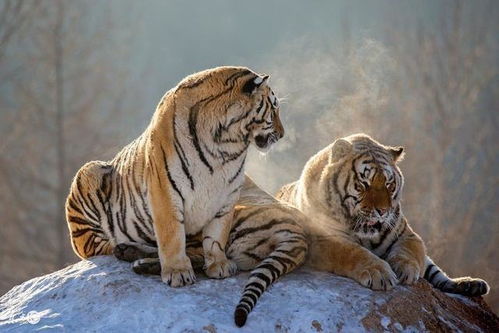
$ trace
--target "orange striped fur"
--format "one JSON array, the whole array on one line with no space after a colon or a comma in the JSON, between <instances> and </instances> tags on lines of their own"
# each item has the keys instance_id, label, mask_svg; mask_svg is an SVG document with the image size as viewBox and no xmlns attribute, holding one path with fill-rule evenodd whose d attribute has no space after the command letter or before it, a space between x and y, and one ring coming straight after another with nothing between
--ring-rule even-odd
<instances>
[{"instance_id":1,"label":"orange striped fur","mask_svg":"<svg viewBox=\"0 0 499 333\"><path fill-rule=\"evenodd\" d=\"M194 283L195 277L190 260L186 253L186 236L202 233L206 275L213 278L223 278L234 274L237 266L225 256L225 248L233 219L234 207L244 180L244 169L248 146L253 142L260 150L266 150L285 134L279 118L279 101L267 83L268 76L259 75L245 67L218 67L188 76L162 98L147 129L109 162L96 161L85 164L75 176L66 203L66 214L74 250L82 258L111 253L117 243L132 242L158 247L162 280L174 287Z\"/></svg>"},{"instance_id":2,"label":"orange striped fur","mask_svg":"<svg viewBox=\"0 0 499 333\"><path fill-rule=\"evenodd\" d=\"M484 280L469 277L453 279L449 278L427 255L423 241L410 227L402 211L401 202L404 179L398 164L403 157L403 147L384 146L363 133L339 139L316 154L306 164L299 180L283 187L277 195L279 199L289 203L301 210L307 217L305 227L310 238L310 266L354 279L364 286L377 290L390 290L396 283L411 284L420 278L424 278L437 288L446 292L457 293L470 296L484 295L490 288Z\"/></svg>"}]
</instances>

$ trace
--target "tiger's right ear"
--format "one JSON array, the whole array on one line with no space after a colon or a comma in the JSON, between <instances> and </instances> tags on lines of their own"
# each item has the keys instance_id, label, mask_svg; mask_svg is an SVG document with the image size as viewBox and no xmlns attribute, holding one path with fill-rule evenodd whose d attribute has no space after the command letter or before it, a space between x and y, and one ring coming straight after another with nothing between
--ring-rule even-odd
<instances>
[{"instance_id":1,"label":"tiger's right ear","mask_svg":"<svg viewBox=\"0 0 499 333\"><path fill-rule=\"evenodd\" d=\"M346 140L340 138L336 140L333 144L331 151L330 160L329 162L332 163L336 162L351 152L353 148L352 144Z\"/></svg>"},{"instance_id":2,"label":"tiger's right ear","mask_svg":"<svg viewBox=\"0 0 499 333\"><path fill-rule=\"evenodd\" d=\"M263 76L257 76L254 78L249 79L244 85L242 89L242 92L248 95L252 95L259 87L266 83L269 78L269 75L265 75Z\"/></svg>"}]
</instances>

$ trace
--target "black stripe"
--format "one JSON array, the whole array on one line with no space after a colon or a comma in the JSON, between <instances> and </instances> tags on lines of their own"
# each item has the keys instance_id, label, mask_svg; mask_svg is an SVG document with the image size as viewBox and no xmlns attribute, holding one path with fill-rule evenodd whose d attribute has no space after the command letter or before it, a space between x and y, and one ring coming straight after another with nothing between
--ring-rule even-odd
<instances>
[{"instance_id":1,"label":"black stripe","mask_svg":"<svg viewBox=\"0 0 499 333\"><path fill-rule=\"evenodd\" d=\"M263 207L264 208L259 208L242 217L238 218L234 224L232 228L232 231L234 231L239 227L248 219L262 212L267 211L267 208Z\"/></svg>"},{"instance_id":2,"label":"black stripe","mask_svg":"<svg viewBox=\"0 0 499 333\"><path fill-rule=\"evenodd\" d=\"M199 139L197 133L197 128L196 128L199 111L199 104L210 99L210 97L203 99L197 103L190 109L189 116L188 125L190 134L192 138L192 142L197 152L200 159L205 165L209 170L212 175L213 173L213 168L207 160L200 146Z\"/></svg>"},{"instance_id":3,"label":"black stripe","mask_svg":"<svg viewBox=\"0 0 499 333\"><path fill-rule=\"evenodd\" d=\"M242 161L238 170L234 176L233 177L229 179L229 184L231 184L235 181L242 171L244 169L246 156L245 156Z\"/></svg>"},{"instance_id":4,"label":"black stripe","mask_svg":"<svg viewBox=\"0 0 499 333\"><path fill-rule=\"evenodd\" d=\"M232 87L233 82L239 78L251 73L251 71L249 70L240 70L233 74L228 77L225 82L225 85L228 85L230 80L230 84ZM256 76L255 77L256 79Z\"/></svg>"},{"instance_id":5,"label":"black stripe","mask_svg":"<svg viewBox=\"0 0 499 333\"><path fill-rule=\"evenodd\" d=\"M181 164L182 169L185 175L188 179L190 183L192 191L193 189L194 191L194 182L192 177L187 167L186 163L182 157L177 147L177 143L176 142L174 146L176 151L176 152L179 157Z\"/></svg>"},{"instance_id":6,"label":"black stripe","mask_svg":"<svg viewBox=\"0 0 499 333\"><path fill-rule=\"evenodd\" d=\"M328 182L327 191L326 196L327 194L328 201L327 201L330 207L331 208L332 208L331 203L333 202L332 197L333 190L332 192L331 190L331 186L333 186L334 190L340 197L341 199L341 193L339 190L339 186L338 181L339 175L342 171L344 167L347 162L346 161L339 165L337 170L333 175L330 182ZM340 202L343 209L344 213L345 216L350 219L351 215L348 207L345 203L343 199Z\"/></svg>"},{"instance_id":7,"label":"black stripe","mask_svg":"<svg viewBox=\"0 0 499 333\"><path fill-rule=\"evenodd\" d=\"M77 185L78 192L78 196L76 198L78 201L83 211L91 218L95 220L99 220L95 214L91 209L90 206L86 200L84 193L82 189L81 180L81 176L79 176L76 181Z\"/></svg>"},{"instance_id":8,"label":"black stripe","mask_svg":"<svg viewBox=\"0 0 499 333\"><path fill-rule=\"evenodd\" d=\"M82 215L84 215L82 211L77 207L73 199L74 198L72 198L74 194L73 192L71 195L71 198L68 199L68 203L69 207L78 213Z\"/></svg>"},{"instance_id":9,"label":"black stripe","mask_svg":"<svg viewBox=\"0 0 499 333\"><path fill-rule=\"evenodd\" d=\"M389 233L390 235L393 230L388 227L386 227L386 228L382 234L381 235L378 243L373 246L371 248L373 251L380 247L383 243L383 240L385 240ZM397 240L397 238L395 235L395 240Z\"/></svg>"},{"instance_id":10,"label":"black stripe","mask_svg":"<svg viewBox=\"0 0 499 333\"><path fill-rule=\"evenodd\" d=\"M432 273L429 277L428 281L431 282L432 282L433 278L439 273L440 273L440 271L436 266L436 271Z\"/></svg>"},{"instance_id":11,"label":"black stripe","mask_svg":"<svg viewBox=\"0 0 499 333\"><path fill-rule=\"evenodd\" d=\"M284 273L288 272L291 268L296 266L296 264L293 260L286 258L273 255L270 256L266 258L268 259L272 259L276 261L283 266L285 270Z\"/></svg>"},{"instance_id":12,"label":"black stripe","mask_svg":"<svg viewBox=\"0 0 499 333\"><path fill-rule=\"evenodd\" d=\"M176 103L174 98L174 107L172 123L174 139L174 147L177 154L178 155L181 162L182 169L184 173L189 180L191 185L191 189L194 190L194 183L191 175L188 169L187 165L189 164L184 151L178 139L176 131Z\"/></svg>"},{"instance_id":13,"label":"black stripe","mask_svg":"<svg viewBox=\"0 0 499 333\"><path fill-rule=\"evenodd\" d=\"M243 254L259 262L262 261L263 258L260 257L254 253L249 251L244 251Z\"/></svg>"},{"instance_id":14,"label":"black stripe","mask_svg":"<svg viewBox=\"0 0 499 333\"><path fill-rule=\"evenodd\" d=\"M252 308L250 304L249 304L247 300L242 299L238 305L237 308L239 309L243 309L247 312L250 312Z\"/></svg>"},{"instance_id":15,"label":"black stripe","mask_svg":"<svg viewBox=\"0 0 499 333\"><path fill-rule=\"evenodd\" d=\"M269 277L262 273L256 272L258 273L252 273L250 276L250 278L258 278L263 281L264 281L266 285L263 287L268 287L271 283L271 279Z\"/></svg>"},{"instance_id":16,"label":"black stripe","mask_svg":"<svg viewBox=\"0 0 499 333\"><path fill-rule=\"evenodd\" d=\"M264 225L256 227L250 227L243 229L231 234L231 244L239 238L247 235L253 233L261 231L270 229L275 226L278 225L290 223L291 220L271 220L270 222Z\"/></svg>"},{"instance_id":17,"label":"black stripe","mask_svg":"<svg viewBox=\"0 0 499 333\"><path fill-rule=\"evenodd\" d=\"M246 152L248 148L249 142L247 142L244 147L240 151L233 153L228 153L224 151L221 151L220 153L223 159L223 163L222 164L224 165L230 162L239 158L242 154Z\"/></svg>"},{"instance_id":18,"label":"black stripe","mask_svg":"<svg viewBox=\"0 0 499 333\"><path fill-rule=\"evenodd\" d=\"M183 204L185 202L184 198L182 194L178 188L170 173L167 162L166 155L164 151L163 146L160 145L163 157L164 166L167 174L167 176L173 188L177 193L180 197L182 201Z\"/></svg>"},{"instance_id":19,"label":"black stripe","mask_svg":"<svg viewBox=\"0 0 499 333\"><path fill-rule=\"evenodd\" d=\"M307 250L307 248L302 246L299 246L295 247L290 250L288 250L276 249L274 252L282 253L287 255L291 257L296 257L299 253L308 251Z\"/></svg>"},{"instance_id":20,"label":"black stripe","mask_svg":"<svg viewBox=\"0 0 499 333\"><path fill-rule=\"evenodd\" d=\"M250 298L253 303L253 306L256 305L256 304L258 297L254 294L250 292L252 291L246 291L243 295L242 297L243 299L247 297L248 298Z\"/></svg>"},{"instance_id":21,"label":"black stripe","mask_svg":"<svg viewBox=\"0 0 499 333\"><path fill-rule=\"evenodd\" d=\"M255 269L265 269L269 271L271 273L272 277L272 281L275 281L282 273L279 269L272 264L270 263L264 263L260 265Z\"/></svg>"},{"instance_id":22,"label":"black stripe","mask_svg":"<svg viewBox=\"0 0 499 333\"><path fill-rule=\"evenodd\" d=\"M90 226L94 228L100 229L100 225L89 220L83 219L72 215L68 217L68 221L75 224L79 225Z\"/></svg>"},{"instance_id":23,"label":"black stripe","mask_svg":"<svg viewBox=\"0 0 499 333\"><path fill-rule=\"evenodd\" d=\"M426 269L424 275L424 277L427 281L428 279L428 275L433 267L435 267L435 265L434 264L430 264Z\"/></svg>"},{"instance_id":24,"label":"black stripe","mask_svg":"<svg viewBox=\"0 0 499 333\"><path fill-rule=\"evenodd\" d=\"M264 292L265 288L260 282L255 281L255 282L250 283L246 285L245 289L248 288L252 287L256 287L256 289L260 291L260 295L261 294Z\"/></svg>"},{"instance_id":25,"label":"black stripe","mask_svg":"<svg viewBox=\"0 0 499 333\"><path fill-rule=\"evenodd\" d=\"M268 239L267 238L263 238L259 240L256 244L249 248L248 249L247 251L253 251L258 247L265 243L267 243Z\"/></svg>"},{"instance_id":26,"label":"black stripe","mask_svg":"<svg viewBox=\"0 0 499 333\"><path fill-rule=\"evenodd\" d=\"M89 232L96 233L100 233L101 231L102 230L91 228L82 228L84 229L80 229L73 231L71 231L72 237L76 238L81 236Z\"/></svg>"},{"instance_id":27,"label":"black stripe","mask_svg":"<svg viewBox=\"0 0 499 333\"><path fill-rule=\"evenodd\" d=\"M178 88L179 89L191 89L196 87L200 85L205 82L205 81L211 77L211 74L209 74L204 77L205 78L194 80L193 80L194 82L193 83L189 83L185 82L179 85Z\"/></svg>"}]
</instances>

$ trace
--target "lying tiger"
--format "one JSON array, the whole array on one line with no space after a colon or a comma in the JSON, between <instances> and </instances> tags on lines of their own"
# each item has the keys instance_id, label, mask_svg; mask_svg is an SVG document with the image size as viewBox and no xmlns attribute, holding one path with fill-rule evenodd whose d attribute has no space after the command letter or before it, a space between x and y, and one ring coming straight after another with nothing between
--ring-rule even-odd
<instances>
[{"instance_id":1,"label":"lying tiger","mask_svg":"<svg viewBox=\"0 0 499 333\"><path fill-rule=\"evenodd\" d=\"M240 301L234 314L235 324L240 327L244 325L249 314L264 291L276 280L282 275L290 272L304 262L308 247L307 240L302 226L306 224L304 215L296 209L277 200L256 186L250 178L246 176L245 182L235 209L234 220L225 250L228 258L236 263L238 270L252 270ZM159 275L161 271L157 248L138 243L129 242L116 245L114 251L117 259L133 262L132 266L134 271L139 274ZM187 239L187 253L195 269L199 270L203 268L204 257L201 232Z\"/></svg>"},{"instance_id":2,"label":"lying tiger","mask_svg":"<svg viewBox=\"0 0 499 333\"><path fill-rule=\"evenodd\" d=\"M445 292L474 296L486 294L489 290L489 286L484 280L467 277L451 279L427 256L423 241L411 228L402 212L401 205L402 190L404 182L403 176L397 164L404 156L403 148L384 146L362 133L337 140L319 152L308 161L299 180L280 188L277 198L293 205L302 211L310 219L305 219L307 232L310 236L310 265L316 268L354 279L362 285L375 290L388 290L398 283L411 285L422 276L435 287Z\"/></svg>"}]
</instances>

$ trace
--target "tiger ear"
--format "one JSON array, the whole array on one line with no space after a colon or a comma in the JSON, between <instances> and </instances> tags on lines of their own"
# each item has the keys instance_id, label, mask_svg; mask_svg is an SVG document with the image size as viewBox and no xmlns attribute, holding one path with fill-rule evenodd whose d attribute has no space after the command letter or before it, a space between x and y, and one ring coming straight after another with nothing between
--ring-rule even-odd
<instances>
[{"instance_id":1,"label":"tiger ear","mask_svg":"<svg viewBox=\"0 0 499 333\"><path fill-rule=\"evenodd\" d=\"M269 78L269 75L265 75L261 76L257 76L248 80L244 85L242 89L242 92L248 95L252 95L256 90L267 82Z\"/></svg>"},{"instance_id":2,"label":"tiger ear","mask_svg":"<svg viewBox=\"0 0 499 333\"><path fill-rule=\"evenodd\" d=\"M330 163L336 162L337 161L344 157L352 151L353 147L351 143L346 140L342 139L337 139L333 144L331 151L330 159Z\"/></svg>"},{"instance_id":3,"label":"tiger ear","mask_svg":"<svg viewBox=\"0 0 499 333\"><path fill-rule=\"evenodd\" d=\"M404 147L400 146L396 147L390 147L389 150L393 158L394 162L399 163L397 162L401 162L404 158L405 154Z\"/></svg>"}]
</instances>

